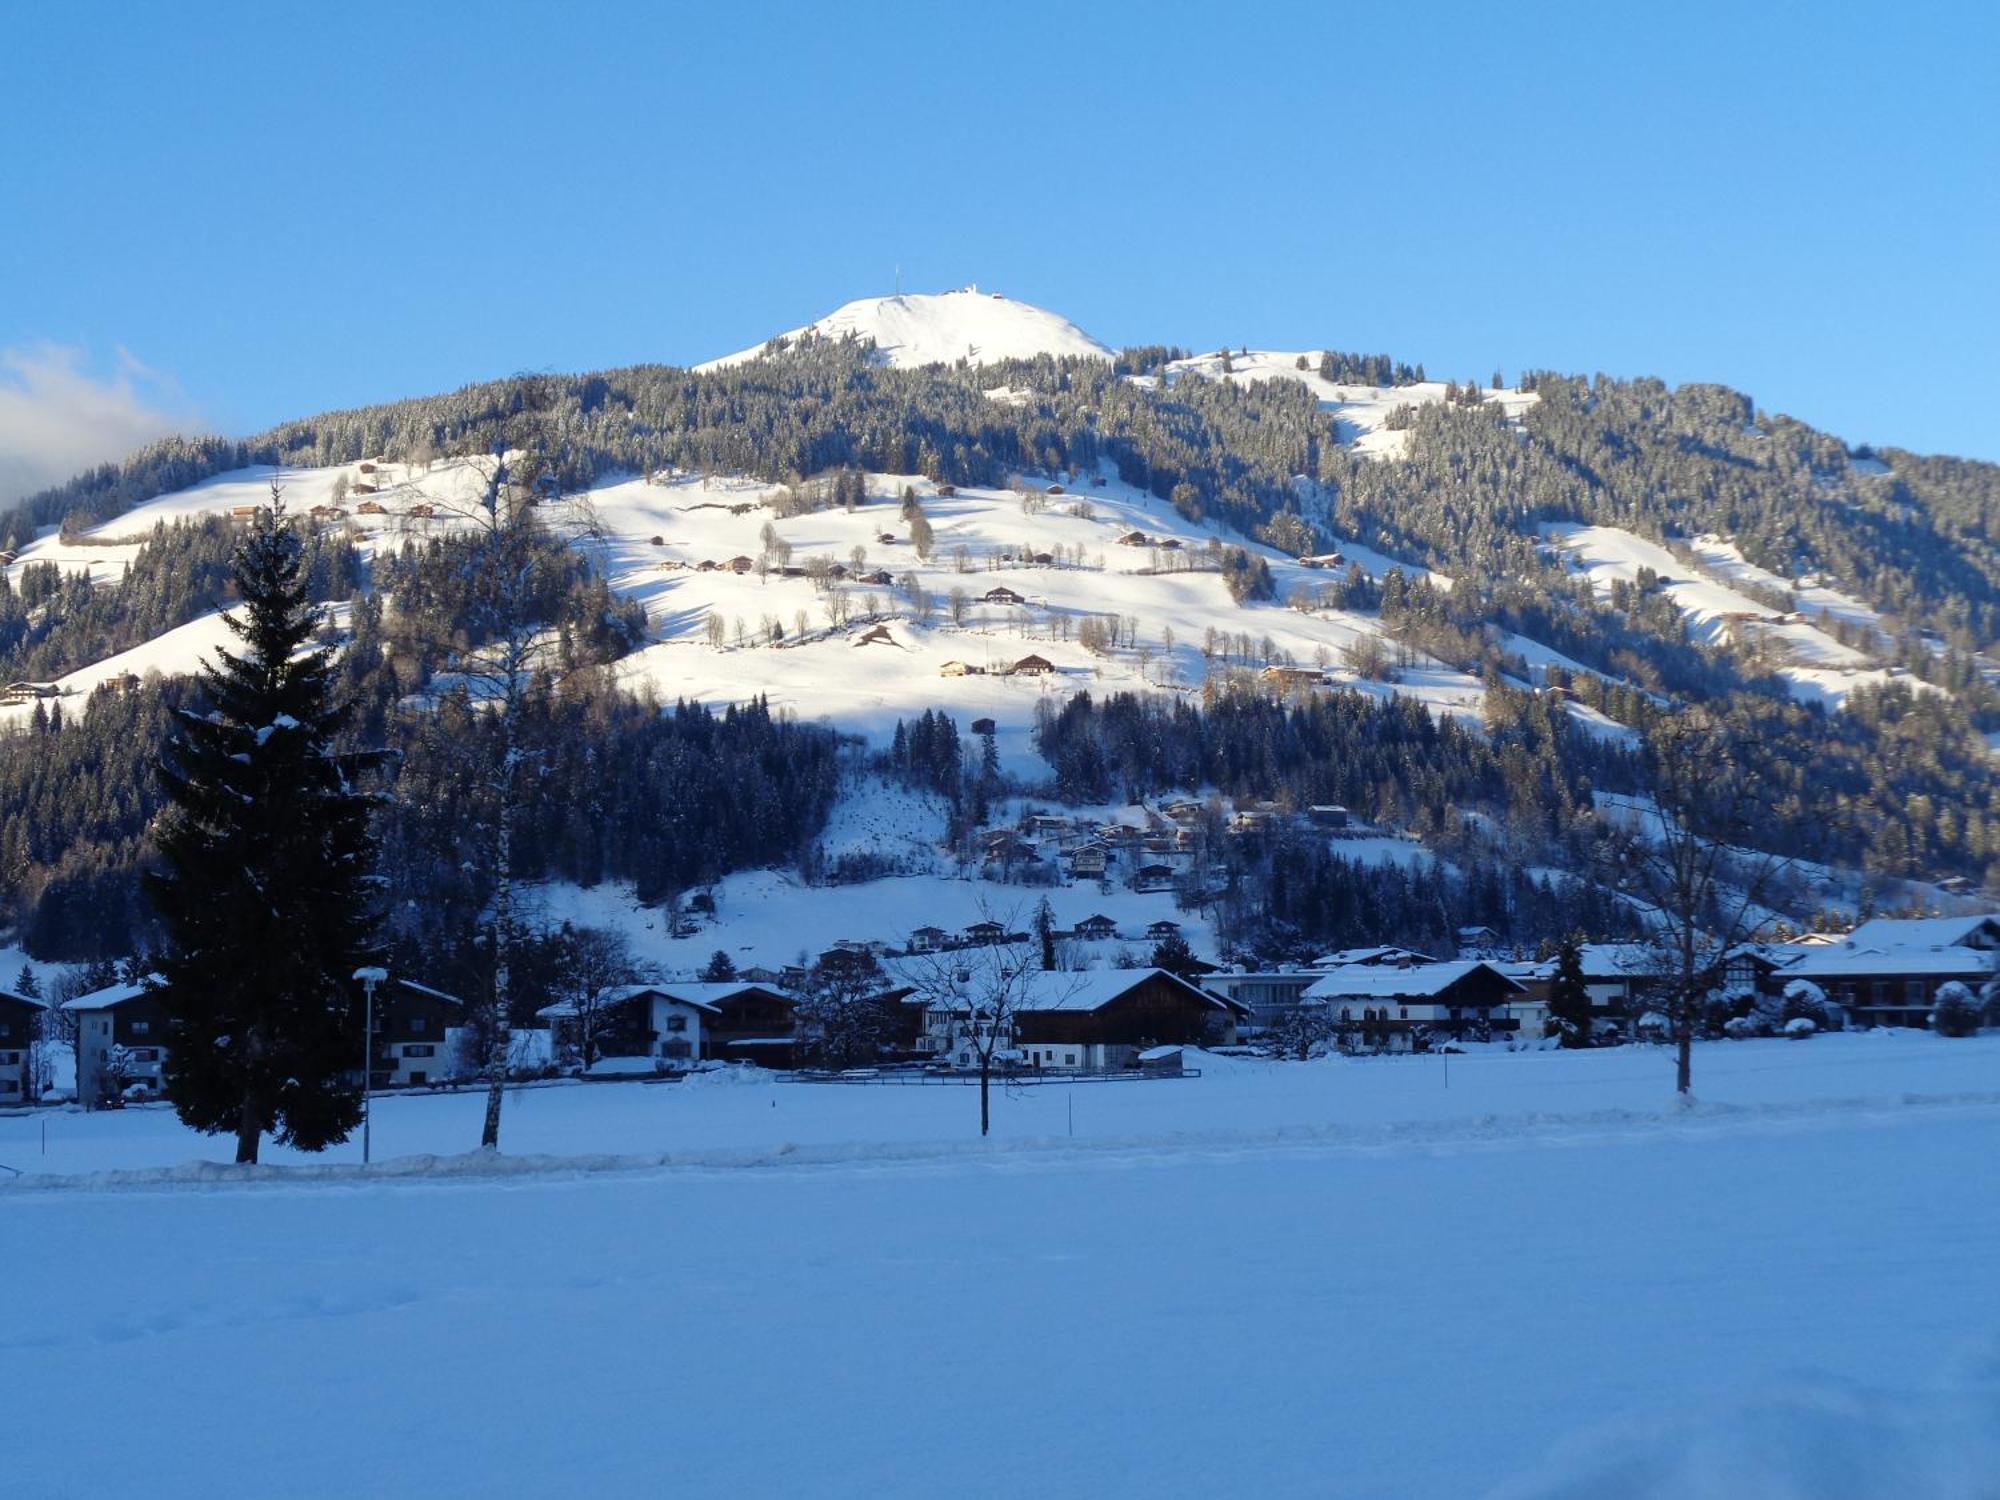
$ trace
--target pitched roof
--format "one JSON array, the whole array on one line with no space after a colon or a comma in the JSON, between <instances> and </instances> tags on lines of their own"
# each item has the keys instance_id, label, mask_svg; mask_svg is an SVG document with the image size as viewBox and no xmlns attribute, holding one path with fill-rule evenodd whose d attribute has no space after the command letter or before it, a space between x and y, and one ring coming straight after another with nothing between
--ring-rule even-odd
<instances>
[{"instance_id":1,"label":"pitched roof","mask_svg":"<svg viewBox=\"0 0 2000 1500\"><path fill-rule=\"evenodd\" d=\"M1304 992L1305 1000L1433 998L1481 969L1491 973L1510 990L1519 991L1525 987L1490 964L1477 959L1406 967L1355 965L1342 968L1313 983Z\"/></svg>"},{"instance_id":2,"label":"pitched roof","mask_svg":"<svg viewBox=\"0 0 2000 1500\"><path fill-rule=\"evenodd\" d=\"M39 998L22 995L12 991L0 989L0 1003L13 1003L30 1008L44 1010L48 1009L47 1003Z\"/></svg>"},{"instance_id":3,"label":"pitched roof","mask_svg":"<svg viewBox=\"0 0 2000 1500\"><path fill-rule=\"evenodd\" d=\"M399 977L395 982L399 987L429 998L442 1001L457 1006L463 1007L465 1003L460 997L413 980Z\"/></svg>"},{"instance_id":4,"label":"pitched roof","mask_svg":"<svg viewBox=\"0 0 2000 1500\"><path fill-rule=\"evenodd\" d=\"M1908 919L1875 919L1862 923L1848 936L1847 945L1859 948L1930 948L1962 945L1979 929L1991 923L2000 934L2000 913L1989 912L1970 916Z\"/></svg>"},{"instance_id":5,"label":"pitched roof","mask_svg":"<svg viewBox=\"0 0 2000 1500\"><path fill-rule=\"evenodd\" d=\"M633 983L608 987L599 992L597 1003L600 1007L621 1004L646 995L656 995L710 1013L718 1013L722 1004L738 995L753 991L789 999L783 992L770 985L754 982L675 982ZM574 1017L577 1013L573 1002L563 1001L538 1009L537 1016L559 1019Z\"/></svg>"},{"instance_id":6,"label":"pitched roof","mask_svg":"<svg viewBox=\"0 0 2000 1500\"><path fill-rule=\"evenodd\" d=\"M1969 946L1968 940L1989 925L2000 938L2000 917L1990 913L1967 917L1910 919L1876 919L1862 924L1840 944L1806 949L1778 972L1793 977L1841 977L1902 974L1979 976L2000 965L2000 952Z\"/></svg>"},{"instance_id":7,"label":"pitched roof","mask_svg":"<svg viewBox=\"0 0 2000 1500\"><path fill-rule=\"evenodd\" d=\"M1021 976L1009 1003L1018 1012L1094 1012L1110 1006L1147 981L1160 978L1206 1007L1226 1011L1235 1009L1228 1002L1193 985L1167 971L1155 968L1075 971L1031 971Z\"/></svg>"},{"instance_id":8,"label":"pitched roof","mask_svg":"<svg viewBox=\"0 0 2000 1500\"><path fill-rule=\"evenodd\" d=\"M79 1011L115 1008L150 994L165 981L158 974L151 974L138 981L113 985L76 997L62 1005L62 1009Z\"/></svg>"}]
</instances>

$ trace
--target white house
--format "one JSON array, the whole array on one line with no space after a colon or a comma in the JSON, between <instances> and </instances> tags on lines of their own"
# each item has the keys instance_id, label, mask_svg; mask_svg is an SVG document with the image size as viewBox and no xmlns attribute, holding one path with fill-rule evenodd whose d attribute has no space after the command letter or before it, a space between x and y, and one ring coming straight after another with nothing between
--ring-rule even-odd
<instances>
[{"instance_id":1,"label":"white house","mask_svg":"<svg viewBox=\"0 0 2000 1500\"><path fill-rule=\"evenodd\" d=\"M740 991L742 984L636 984L610 987L600 992L587 1015L571 1000L542 1007L537 1013L566 1045L580 1047L587 1028L595 1056L592 1063L612 1059L650 1059L659 1072L684 1068L702 1059L705 1027L720 1016L719 1006L701 992L712 990Z\"/></svg>"}]
</instances>

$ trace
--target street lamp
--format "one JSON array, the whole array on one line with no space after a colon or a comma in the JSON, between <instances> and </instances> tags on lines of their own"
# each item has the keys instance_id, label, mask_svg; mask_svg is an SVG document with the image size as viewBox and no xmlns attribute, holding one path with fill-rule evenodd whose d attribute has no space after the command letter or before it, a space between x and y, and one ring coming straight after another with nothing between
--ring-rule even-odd
<instances>
[{"instance_id":1,"label":"street lamp","mask_svg":"<svg viewBox=\"0 0 2000 1500\"><path fill-rule=\"evenodd\" d=\"M372 1076L373 1030L372 1021L373 1003L376 987L389 977L385 968L370 966L357 969L352 977L364 987L364 1038L362 1084L363 1140L363 1164L369 1164L371 1157L369 1094Z\"/></svg>"}]
</instances>

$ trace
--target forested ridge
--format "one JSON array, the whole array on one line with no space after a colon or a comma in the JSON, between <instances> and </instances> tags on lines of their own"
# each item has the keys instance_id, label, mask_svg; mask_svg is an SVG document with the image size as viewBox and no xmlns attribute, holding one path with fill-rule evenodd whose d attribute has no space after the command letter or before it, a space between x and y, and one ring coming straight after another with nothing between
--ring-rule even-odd
<instances>
[{"instance_id":1,"label":"forested ridge","mask_svg":"<svg viewBox=\"0 0 2000 1500\"><path fill-rule=\"evenodd\" d=\"M978 367L885 368L856 342L810 340L704 374L663 366L505 382L289 422L244 442L174 438L32 498L0 521L0 545L16 546L49 525L72 537L151 498L252 463L313 467L384 455L412 463L503 448L530 418L547 482L570 492L613 474L680 468L789 482L878 471L972 485L1107 466L1177 508L1299 556L1362 542L1411 565L1381 581L1330 574L1316 602L1378 612L1391 639L1486 679L1489 709L1483 735L1401 703L1334 693L1309 710L1234 687L1203 705L1081 700L1041 727L1054 792L1090 801L1208 784L1234 795L1345 802L1416 833L1469 874L1451 889L1389 890L1431 877L1355 870L1287 843L1229 856L1228 889L1273 914L1261 940L1338 938L1396 909L1395 932L1419 938L1453 915L1515 931L1610 914L1562 883L1499 874L1524 862L1582 870L1596 794L1630 784L1628 756L1502 680L1522 674L1497 631L1527 635L1586 666L1568 690L1641 733L1680 702L1708 703L1743 741L1792 745L1792 811L1821 808L1808 853L1891 877L2000 876L2000 816L1986 735L2000 728L2000 698L1973 659L2000 635L2000 466L1893 450L1858 451L1722 387L1535 374L1523 380L1540 398L1515 419L1470 383L1399 418L1408 446L1395 462L1356 457L1306 387L1288 379L1245 385L1167 371L1179 349L1128 350L1115 362L1047 358ZM662 903L744 865L804 862L839 788L840 748L830 732L783 722L755 703L720 713L621 694L606 668L644 639L644 613L611 593L578 553L548 537L530 603L558 649L518 719L541 755L540 791L519 818L524 874L634 881L643 900ZM492 731L452 664L484 639L485 543L475 536L412 543L369 564L341 537L304 528L311 596L349 606L339 688L356 706L348 739L394 751L383 842L402 938L448 948L488 896L460 839L485 816L463 750ZM157 801L149 767L180 685L150 682L33 721L0 746L0 914L36 951L69 958L132 950L146 925L131 888ZM1798 704L1753 649L1698 644L1655 578L1598 593L1554 559L1537 528L1564 521L1612 525L1667 543L1712 531L1782 578L1817 571L1884 614L1888 636L1865 644L1912 679L1854 691L1840 713ZM230 525L214 518L155 527L113 588L41 563L0 582L0 680L57 677L229 604ZM1328 378L1404 382L1423 373L1382 356L1325 355ZM1238 599L1267 596L1246 567Z\"/></svg>"}]
</instances>

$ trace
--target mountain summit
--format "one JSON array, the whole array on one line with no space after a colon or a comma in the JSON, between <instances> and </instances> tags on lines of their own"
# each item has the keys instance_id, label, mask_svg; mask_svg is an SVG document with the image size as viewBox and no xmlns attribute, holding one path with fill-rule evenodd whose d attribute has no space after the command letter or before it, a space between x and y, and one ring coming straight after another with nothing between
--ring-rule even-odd
<instances>
[{"instance_id":1,"label":"mountain summit","mask_svg":"<svg viewBox=\"0 0 2000 1500\"><path fill-rule=\"evenodd\" d=\"M790 341L809 335L838 338L850 335L874 340L881 361L898 369L968 360L975 364L1043 355L1111 358L1112 350L1058 314L972 286L940 294L913 294L855 300L811 324L779 336ZM717 370L761 357L768 345L760 345L697 366L697 370Z\"/></svg>"}]
</instances>

